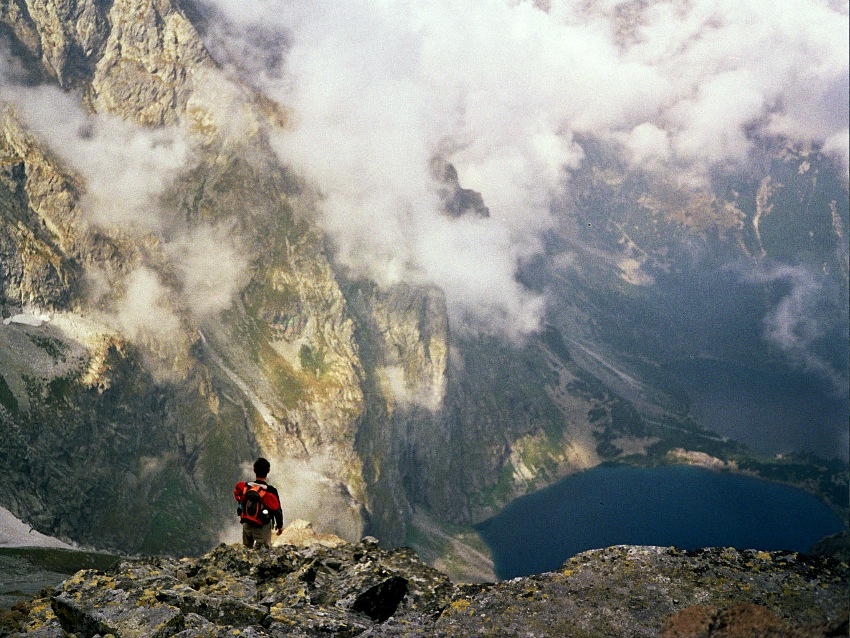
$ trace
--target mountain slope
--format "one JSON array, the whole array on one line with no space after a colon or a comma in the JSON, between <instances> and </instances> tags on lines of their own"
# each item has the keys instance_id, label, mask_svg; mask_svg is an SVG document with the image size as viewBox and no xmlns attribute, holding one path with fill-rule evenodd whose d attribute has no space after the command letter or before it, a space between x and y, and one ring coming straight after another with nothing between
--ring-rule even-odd
<instances>
[{"instance_id":1,"label":"mountain slope","mask_svg":"<svg viewBox=\"0 0 850 638\"><path fill-rule=\"evenodd\" d=\"M546 255L523 265L520 279L529 290L548 292L545 326L522 341L450 324L445 293L421 282L379 285L337 262L335 245L321 228L321 193L275 155L273 138L291 133L299 118L213 60L199 32L202 16L168 0L45 2L10 0L0 5L5 58L0 160L0 303L0 405L3 505L42 531L105 547L144 552L198 553L235 528L229 490L258 453L270 457L288 517L303 516L352 541L368 531L391 545L405 542L415 507L441 520L469 524L491 516L513 498L609 459L641 464L682 461L694 450L735 464L753 456L742 445L711 432L693 416L687 393L664 377L663 366L695 357L750 363L760 372L785 360L786 350L761 344L761 322L810 271L826 272L829 286L846 287L847 192L816 152L767 147L761 163L745 176L721 174L709 188L674 186L655 174L627 170L595 140L585 140L589 159L571 175L573 199L545 238ZM739 258L758 263L747 281L756 294L741 297L748 321L729 330L724 317L696 324L707 331L701 339L676 291L713 285L709 273ZM798 478L795 462L761 461L751 467L817 491L846 479L846 467L803 463L808 473ZM449 213L487 219L481 194L462 187L453 168L445 188ZM790 239L781 232L802 200L812 203ZM770 259L796 259L801 270L773 276ZM817 339L790 352L797 359L824 345ZM828 361L824 370L840 379L847 369ZM840 321L828 326L828 344L840 337ZM829 314L847 318L846 303ZM667 276L676 286L651 286ZM456 205L461 194L475 206Z\"/></svg>"}]
</instances>

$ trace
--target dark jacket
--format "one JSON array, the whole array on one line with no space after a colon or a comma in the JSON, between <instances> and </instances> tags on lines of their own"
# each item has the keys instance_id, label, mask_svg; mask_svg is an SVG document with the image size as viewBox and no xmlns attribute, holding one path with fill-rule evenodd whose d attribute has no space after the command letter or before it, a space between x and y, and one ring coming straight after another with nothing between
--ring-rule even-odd
<instances>
[{"instance_id":1,"label":"dark jacket","mask_svg":"<svg viewBox=\"0 0 850 638\"><path fill-rule=\"evenodd\" d=\"M249 482L240 482L236 484L233 493L238 504L237 509L237 514L241 516L242 505L246 491L252 485L265 485L266 489L263 495L263 503L270 513L275 527L280 530L283 525L282 509L277 489L265 481L257 479Z\"/></svg>"}]
</instances>

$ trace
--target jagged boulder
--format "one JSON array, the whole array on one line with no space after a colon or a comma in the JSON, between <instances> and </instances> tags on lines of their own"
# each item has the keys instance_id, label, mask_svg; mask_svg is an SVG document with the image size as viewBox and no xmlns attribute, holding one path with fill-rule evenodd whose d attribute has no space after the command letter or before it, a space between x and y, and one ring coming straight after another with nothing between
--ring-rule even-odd
<instances>
[{"instance_id":1,"label":"jagged boulder","mask_svg":"<svg viewBox=\"0 0 850 638\"><path fill-rule=\"evenodd\" d=\"M140 559L123 561L108 573L82 570L51 593L49 612L36 604L23 629L23 634L95 636L112 634L123 637L225 635L229 629L238 628L243 635L356 636L394 616L421 624L420 619L437 613L449 603L452 588L448 577L422 563L409 549L384 550L370 537L355 545L328 536L310 534L303 528L288 530L288 536L301 535L303 545L280 544L269 550L252 551L239 545L222 545L198 559Z\"/></svg>"},{"instance_id":2,"label":"jagged boulder","mask_svg":"<svg viewBox=\"0 0 850 638\"><path fill-rule=\"evenodd\" d=\"M453 585L447 576L427 566L409 549L384 550L370 537L356 544L313 538L308 525L287 532L302 536L303 545L279 544L268 550L249 550L239 545L222 545L200 558L126 560L107 572L81 571L46 595L16 610L16 630L0 629L0 636L89 637L110 635L121 638L177 636L183 638L242 636L405 638L482 636L554 638L599 636L688 638L729 636L806 638L847 635L849 568L835 559L790 553L709 549L690 552L670 548L622 546L582 553L554 572L485 585Z\"/></svg>"}]
</instances>

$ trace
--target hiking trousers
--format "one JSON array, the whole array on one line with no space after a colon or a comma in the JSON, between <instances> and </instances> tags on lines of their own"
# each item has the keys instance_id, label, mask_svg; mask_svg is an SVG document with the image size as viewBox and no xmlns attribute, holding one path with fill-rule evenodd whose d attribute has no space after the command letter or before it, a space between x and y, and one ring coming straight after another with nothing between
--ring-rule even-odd
<instances>
[{"instance_id":1,"label":"hiking trousers","mask_svg":"<svg viewBox=\"0 0 850 638\"><path fill-rule=\"evenodd\" d=\"M271 522L261 527L257 527L247 522L242 522L242 537L243 543L246 547L251 548L255 547L260 548L271 548L271 535L272 527Z\"/></svg>"}]
</instances>

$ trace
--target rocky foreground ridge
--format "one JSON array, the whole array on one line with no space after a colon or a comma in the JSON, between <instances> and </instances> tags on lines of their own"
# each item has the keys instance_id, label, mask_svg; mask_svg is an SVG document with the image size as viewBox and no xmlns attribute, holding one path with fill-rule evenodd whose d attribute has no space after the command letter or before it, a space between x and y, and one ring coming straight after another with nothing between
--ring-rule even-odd
<instances>
[{"instance_id":1,"label":"rocky foreground ridge","mask_svg":"<svg viewBox=\"0 0 850 638\"><path fill-rule=\"evenodd\" d=\"M317 535L302 521L288 527L282 542L269 551L248 550L240 545L222 545L200 558L156 558L125 560L106 572L83 570L37 600L17 606L0 632L3 636L80 637L84 636L213 638L229 636L446 637L488 636L559 637L717 637L721 636L778 637L847 636L849 565L837 560L794 553L714 548L689 552L673 548L620 546L586 552L567 561L558 571L491 584L454 586L446 575L424 564L410 548L384 550L370 536L353 545L331 535Z\"/></svg>"}]
</instances>

